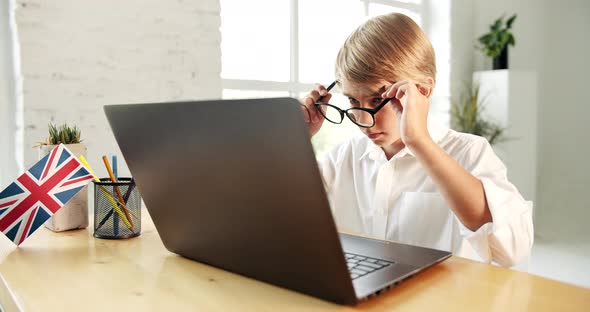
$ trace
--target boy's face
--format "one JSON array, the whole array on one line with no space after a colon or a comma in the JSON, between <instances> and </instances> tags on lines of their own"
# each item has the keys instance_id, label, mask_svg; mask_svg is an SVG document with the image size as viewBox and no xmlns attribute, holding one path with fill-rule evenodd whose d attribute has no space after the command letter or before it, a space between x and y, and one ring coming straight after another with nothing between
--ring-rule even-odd
<instances>
[{"instance_id":1,"label":"boy's face","mask_svg":"<svg viewBox=\"0 0 590 312\"><path fill-rule=\"evenodd\" d=\"M375 114L375 125L371 128L359 128L375 144L381 147L389 146L401 139L400 136L397 117L395 111L389 103L388 103ZM349 100L351 107L376 108L383 100L380 95L387 90L392 84L386 81L378 83L358 83L341 80L340 86L343 93Z\"/></svg>"}]
</instances>

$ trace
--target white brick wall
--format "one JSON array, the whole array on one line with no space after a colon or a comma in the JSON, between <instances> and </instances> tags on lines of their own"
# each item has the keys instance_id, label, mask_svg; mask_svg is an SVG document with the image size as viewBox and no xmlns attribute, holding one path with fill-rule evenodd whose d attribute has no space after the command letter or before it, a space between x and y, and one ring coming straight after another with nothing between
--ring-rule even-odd
<instances>
[{"instance_id":1,"label":"white brick wall","mask_svg":"<svg viewBox=\"0 0 590 312\"><path fill-rule=\"evenodd\" d=\"M221 98L220 6L218 0L128 0L122 1L70 0L17 0L16 22L18 26L22 61L25 138L25 167L37 161L37 151L31 148L34 143L47 137L47 125L50 121L58 123L67 122L77 124L82 130L82 137L88 148L88 158L98 175L105 176L106 172L99 157L104 154L120 153L103 112L103 105L108 104L133 103L189 99ZM126 166L122 166L121 176L128 174Z\"/></svg>"}]
</instances>

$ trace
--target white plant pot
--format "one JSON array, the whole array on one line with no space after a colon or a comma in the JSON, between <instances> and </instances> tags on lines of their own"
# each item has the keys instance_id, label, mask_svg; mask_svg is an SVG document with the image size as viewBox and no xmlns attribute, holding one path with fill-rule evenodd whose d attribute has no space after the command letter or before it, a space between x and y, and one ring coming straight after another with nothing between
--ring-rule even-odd
<instances>
[{"instance_id":1,"label":"white plant pot","mask_svg":"<svg viewBox=\"0 0 590 312\"><path fill-rule=\"evenodd\" d=\"M50 218L44 223L45 227L55 232L70 230L75 229L80 229L88 227L88 186L86 186L75 195L75 196L71 198L65 206L60 209ZM85 158L87 149L85 145L80 143L81 144L66 144L67 149L76 157L83 155ZM40 159L49 153L56 145L41 145L39 151L39 159Z\"/></svg>"}]
</instances>

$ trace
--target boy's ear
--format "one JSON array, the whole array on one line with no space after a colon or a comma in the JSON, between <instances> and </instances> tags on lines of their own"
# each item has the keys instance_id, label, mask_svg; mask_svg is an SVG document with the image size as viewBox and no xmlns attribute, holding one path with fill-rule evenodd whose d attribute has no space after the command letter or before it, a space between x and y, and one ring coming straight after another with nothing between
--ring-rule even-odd
<instances>
[{"instance_id":1,"label":"boy's ear","mask_svg":"<svg viewBox=\"0 0 590 312\"><path fill-rule=\"evenodd\" d=\"M435 83L433 78L429 77L428 76L427 81L430 86L420 85L417 86L421 94L428 98L432 95L432 93L434 86Z\"/></svg>"}]
</instances>

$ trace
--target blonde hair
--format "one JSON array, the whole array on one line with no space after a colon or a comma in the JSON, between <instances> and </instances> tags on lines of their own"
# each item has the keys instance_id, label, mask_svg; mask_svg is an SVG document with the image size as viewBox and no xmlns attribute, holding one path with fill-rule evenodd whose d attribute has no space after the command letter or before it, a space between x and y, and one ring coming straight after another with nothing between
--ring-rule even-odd
<instances>
[{"instance_id":1,"label":"blonde hair","mask_svg":"<svg viewBox=\"0 0 590 312\"><path fill-rule=\"evenodd\" d=\"M345 41L338 54L336 62L336 78L358 83L374 83L384 80L392 82L404 79L410 79L425 87L435 87L432 83L428 81L428 77L435 79L436 70L434 50L426 35L412 19L405 15L398 13L393 13L385 15L378 16L367 21L355 30Z\"/></svg>"}]
</instances>

